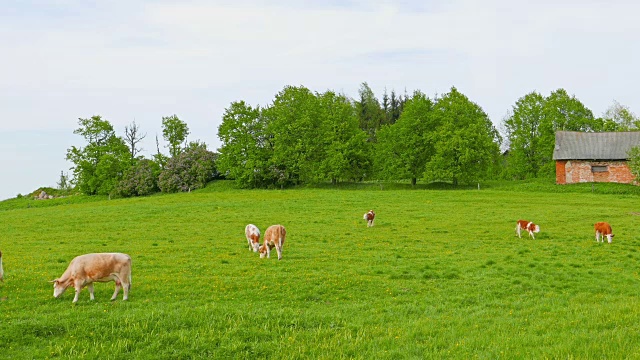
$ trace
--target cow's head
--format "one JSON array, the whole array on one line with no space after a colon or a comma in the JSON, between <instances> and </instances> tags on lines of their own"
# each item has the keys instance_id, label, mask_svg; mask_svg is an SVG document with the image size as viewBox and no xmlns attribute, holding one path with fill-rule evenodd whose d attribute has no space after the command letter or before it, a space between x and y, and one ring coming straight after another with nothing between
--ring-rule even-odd
<instances>
[{"instance_id":1,"label":"cow's head","mask_svg":"<svg viewBox=\"0 0 640 360\"><path fill-rule=\"evenodd\" d=\"M60 281L60 279L56 279L49 282L53 283L54 290L54 295L53 293L54 298L57 298L63 294L69 286L71 282L65 281L67 282Z\"/></svg>"},{"instance_id":2,"label":"cow's head","mask_svg":"<svg viewBox=\"0 0 640 360\"><path fill-rule=\"evenodd\" d=\"M256 241L252 241L251 246L252 244L253 252L258 252L260 247L260 243Z\"/></svg>"},{"instance_id":3,"label":"cow's head","mask_svg":"<svg viewBox=\"0 0 640 360\"><path fill-rule=\"evenodd\" d=\"M540 232L540 228L539 225L533 225L533 230L531 230L535 233L539 233Z\"/></svg>"},{"instance_id":4,"label":"cow's head","mask_svg":"<svg viewBox=\"0 0 640 360\"><path fill-rule=\"evenodd\" d=\"M606 235L608 243L612 243L612 239L614 236L614 234L609 234L607 235Z\"/></svg>"}]
</instances>

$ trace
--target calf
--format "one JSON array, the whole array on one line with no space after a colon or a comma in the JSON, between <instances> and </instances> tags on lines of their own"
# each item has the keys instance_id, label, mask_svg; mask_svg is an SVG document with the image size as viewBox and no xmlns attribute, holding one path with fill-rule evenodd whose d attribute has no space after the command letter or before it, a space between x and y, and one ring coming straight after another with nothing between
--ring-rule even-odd
<instances>
[{"instance_id":1,"label":"calf","mask_svg":"<svg viewBox=\"0 0 640 360\"><path fill-rule=\"evenodd\" d=\"M252 224L248 224L245 228L245 232L246 238L248 242L249 248L249 250L253 250L253 252L257 252L259 250L260 244L260 232L258 228L254 225Z\"/></svg>"},{"instance_id":2,"label":"calf","mask_svg":"<svg viewBox=\"0 0 640 360\"><path fill-rule=\"evenodd\" d=\"M127 300L129 291L131 286L131 256L121 253L93 253L78 256L73 259L66 270L60 278L51 281L54 285L54 297L57 298L64 293L67 288L73 285L75 289L75 296L72 303L78 302L79 294L84 286L88 287L90 294L90 299L94 301L94 293L93 282L104 282L115 281L115 290L111 300L115 300L120 289L122 286L124 293L123 300Z\"/></svg>"},{"instance_id":3,"label":"calf","mask_svg":"<svg viewBox=\"0 0 640 360\"><path fill-rule=\"evenodd\" d=\"M2 253L0 250L0 281L3 281L3 275L2 258Z\"/></svg>"},{"instance_id":4,"label":"calf","mask_svg":"<svg viewBox=\"0 0 640 360\"><path fill-rule=\"evenodd\" d=\"M535 238L534 233L538 233L540 231L540 227L537 225L531 222L523 220L518 220L516 227L516 232L519 238L521 238L521 230L525 230L528 231L529 235L535 240Z\"/></svg>"},{"instance_id":5,"label":"calf","mask_svg":"<svg viewBox=\"0 0 640 360\"><path fill-rule=\"evenodd\" d=\"M363 217L366 221L367 219L367 227L371 227L374 225L375 213L373 210L369 210L369 212L365 213Z\"/></svg>"},{"instance_id":6,"label":"calf","mask_svg":"<svg viewBox=\"0 0 640 360\"><path fill-rule=\"evenodd\" d=\"M599 222L594 225L596 241L599 242L601 237L603 243L606 236L608 243L612 243L612 238L615 236L613 235L611 225L606 222Z\"/></svg>"},{"instance_id":7,"label":"calf","mask_svg":"<svg viewBox=\"0 0 640 360\"><path fill-rule=\"evenodd\" d=\"M259 249L260 255L260 259L265 257L269 258L271 249L275 247L278 255L278 260L281 260L282 256L282 250L285 240L286 234L286 230L284 226L280 225L271 225L265 232L263 245Z\"/></svg>"}]
</instances>

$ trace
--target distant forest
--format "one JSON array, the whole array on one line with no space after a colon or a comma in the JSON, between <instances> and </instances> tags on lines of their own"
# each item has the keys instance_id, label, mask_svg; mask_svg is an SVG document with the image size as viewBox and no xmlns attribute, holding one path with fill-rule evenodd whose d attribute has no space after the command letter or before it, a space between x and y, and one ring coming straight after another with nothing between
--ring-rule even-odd
<instances>
[{"instance_id":1,"label":"distant forest","mask_svg":"<svg viewBox=\"0 0 640 360\"><path fill-rule=\"evenodd\" d=\"M58 186L62 189L74 188L87 195L142 196L158 192L181 192L204 187L210 180L227 178L244 188L281 188L303 184L349 182L376 180L403 180L412 182L445 182L453 184L472 184L487 179L521 179L553 176L555 168L552 159L556 130L593 132L606 131L634 131L640 129L640 119L626 106L614 102L601 117L597 117L575 97L560 88L546 96L533 91L518 99L497 129L480 106L453 87L446 93L430 98L419 90L410 94L385 91L380 101L366 83L362 83L356 99L331 91L315 93L304 87L285 86L267 107L253 106L243 101L233 102L225 110L217 133L223 145L216 151L209 150L204 142L188 141L189 125L176 115L162 117L162 133L169 154L162 152L156 136L157 152L149 158L139 155L139 143L146 136L135 122L126 127L124 135L118 136L110 122L98 115L78 121L79 126L73 133L83 137L85 144L80 147L73 146L67 150L66 158L73 163L72 176L62 172Z\"/></svg>"}]
</instances>

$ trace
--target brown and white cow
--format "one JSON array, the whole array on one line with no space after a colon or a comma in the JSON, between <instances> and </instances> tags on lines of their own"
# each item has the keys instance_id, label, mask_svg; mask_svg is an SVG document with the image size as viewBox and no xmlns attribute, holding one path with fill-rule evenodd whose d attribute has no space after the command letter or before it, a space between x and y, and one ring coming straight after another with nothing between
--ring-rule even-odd
<instances>
[{"instance_id":1,"label":"brown and white cow","mask_svg":"<svg viewBox=\"0 0 640 360\"><path fill-rule=\"evenodd\" d=\"M253 252L257 252L259 250L260 244L260 231L256 226L252 224L248 224L245 228L245 232L246 238L248 242L249 248L251 250L253 250Z\"/></svg>"},{"instance_id":2,"label":"brown and white cow","mask_svg":"<svg viewBox=\"0 0 640 360\"><path fill-rule=\"evenodd\" d=\"M603 243L606 236L608 243L612 243L612 238L615 236L613 235L611 225L606 222L599 222L594 225L596 241L599 242L601 237Z\"/></svg>"},{"instance_id":3,"label":"brown and white cow","mask_svg":"<svg viewBox=\"0 0 640 360\"><path fill-rule=\"evenodd\" d=\"M525 230L528 231L529 235L535 240L535 238L534 233L538 233L540 231L540 227L537 225L531 222L524 220L518 220L516 227L516 232L519 238L521 238L521 230Z\"/></svg>"},{"instance_id":4,"label":"brown and white cow","mask_svg":"<svg viewBox=\"0 0 640 360\"><path fill-rule=\"evenodd\" d=\"M2 263L2 253L0 250L0 281L3 281L3 275L4 273Z\"/></svg>"},{"instance_id":5,"label":"brown and white cow","mask_svg":"<svg viewBox=\"0 0 640 360\"><path fill-rule=\"evenodd\" d=\"M275 247L278 255L278 260L281 260L282 256L282 250L285 240L286 234L286 230L284 226L280 225L272 225L265 231L264 238L264 243L259 249L260 254L260 258L264 258L265 256L269 259L271 250Z\"/></svg>"},{"instance_id":6,"label":"brown and white cow","mask_svg":"<svg viewBox=\"0 0 640 360\"><path fill-rule=\"evenodd\" d=\"M371 227L374 226L375 213L373 210L369 210L368 212L364 214L363 218L366 220L367 220L367 227Z\"/></svg>"},{"instance_id":7,"label":"brown and white cow","mask_svg":"<svg viewBox=\"0 0 640 360\"><path fill-rule=\"evenodd\" d=\"M54 297L57 298L64 293L67 288L71 286L75 287L75 296L72 303L78 302L79 294L83 287L87 286L90 293L90 299L94 301L94 293L93 282L106 282L115 281L115 290L111 300L115 300L120 289L122 287L124 293L123 300L127 300L129 291L131 286L131 256L121 253L92 253L75 257L70 263L68 267L61 277L52 281L54 285Z\"/></svg>"}]
</instances>

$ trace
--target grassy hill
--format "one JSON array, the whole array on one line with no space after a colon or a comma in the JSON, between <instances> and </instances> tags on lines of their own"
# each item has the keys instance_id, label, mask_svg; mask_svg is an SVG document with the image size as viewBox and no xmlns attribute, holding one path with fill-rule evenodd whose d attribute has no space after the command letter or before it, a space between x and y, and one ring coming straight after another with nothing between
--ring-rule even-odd
<instances>
[{"instance_id":1,"label":"grassy hill","mask_svg":"<svg viewBox=\"0 0 640 360\"><path fill-rule=\"evenodd\" d=\"M423 186L413 190L403 184L346 185L336 188L310 188L286 190L236 190L223 181L191 193L116 200L78 196L42 201L16 199L0 202L0 247L6 278L0 285L0 358L261 358L374 359L435 358L607 358L640 357L640 282L638 266L640 198L635 187L611 185L552 186L547 183L483 184L481 189L450 190L445 186ZM73 288L56 300L49 281L61 275L74 256L91 252L126 252L133 258L133 283L129 300L109 302L114 283L96 284L94 303L85 288L77 305L72 305ZM261 258L249 251L243 232L247 223L254 223L264 232L269 225L281 223L288 229L282 260ZM514 236L515 221L521 218L539 223L541 231L534 240ZM609 221L616 235L612 244L595 243L593 222ZM376 225L368 229L362 215L371 208L377 212Z\"/></svg>"}]
</instances>

